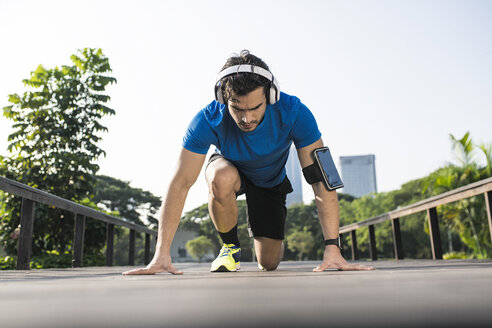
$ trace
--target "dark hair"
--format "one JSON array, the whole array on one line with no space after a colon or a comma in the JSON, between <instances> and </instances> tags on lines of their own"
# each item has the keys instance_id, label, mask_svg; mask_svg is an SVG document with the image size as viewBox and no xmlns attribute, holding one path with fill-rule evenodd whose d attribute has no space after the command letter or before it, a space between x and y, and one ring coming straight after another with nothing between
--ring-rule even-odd
<instances>
[{"instance_id":1,"label":"dark hair","mask_svg":"<svg viewBox=\"0 0 492 328\"><path fill-rule=\"evenodd\" d=\"M253 73L242 72L237 74L231 75L226 77L221 80L221 90L226 103L233 93L238 96L243 96L255 90L259 87L264 87L264 93L268 102L271 82L267 78ZM220 71L232 66L246 64L257 66L269 70L268 65L261 59L252 54L247 50L241 50L239 54L235 54L228 59Z\"/></svg>"}]
</instances>

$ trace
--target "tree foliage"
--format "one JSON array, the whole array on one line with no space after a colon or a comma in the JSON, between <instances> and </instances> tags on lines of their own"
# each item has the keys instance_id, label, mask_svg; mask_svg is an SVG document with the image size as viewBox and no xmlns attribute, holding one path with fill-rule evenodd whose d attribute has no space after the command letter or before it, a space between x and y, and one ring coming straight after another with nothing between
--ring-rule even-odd
<instances>
[{"instance_id":1,"label":"tree foliage","mask_svg":"<svg viewBox=\"0 0 492 328\"><path fill-rule=\"evenodd\" d=\"M22 94L15 93L9 96L9 105L3 108L3 115L13 122L13 133L8 136L10 156L0 157L0 174L9 178L67 199L79 202L90 202L95 174L98 170L97 159L106 153L97 144L101 140L100 133L108 130L100 121L105 116L115 114L114 110L105 105L111 98L103 93L108 85L116 82L116 79L108 75L111 71L108 58L104 56L100 49L86 48L71 56L72 65L66 65L49 69L40 65L23 83L30 89ZM70 246L73 233L73 214L37 204L33 240L33 255L40 254L46 250L57 250L62 255ZM0 237L10 255L16 253L16 241L9 237L19 225L20 199L11 195L5 195L1 210ZM104 243L104 232L102 224L88 222L86 250L95 251L101 248Z\"/></svg>"},{"instance_id":2,"label":"tree foliage","mask_svg":"<svg viewBox=\"0 0 492 328\"><path fill-rule=\"evenodd\" d=\"M192 257L197 259L199 263L200 261L201 263L202 258L208 253L214 250L214 245L213 245L211 240L205 236L201 235L203 236L198 236L197 238L188 241L185 246L187 250L191 255Z\"/></svg>"},{"instance_id":3,"label":"tree foliage","mask_svg":"<svg viewBox=\"0 0 492 328\"><path fill-rule=\"evenodd\" d=\"M463 137L459 138L450 135L451 147L454 152L454 161L423 178L411 181L405 184L398 190L361 197L351 202L340 201L342 225L360 221L427 198L446 192L491 176L491 145L484 144L476 145L472 140L471 136L468 131ZM443 245L447 246L448 253L461 253L479 258L492 258L492 249L483 196L477 196L438 207L438 213L442 232L441 237ZM431 254L426 213L422 212L400 219L404 256L411 258L430 258ZM389 223L375 225L378 255L385 257L392 257L392 231ZM368 229L360 229L357 233L359 250L363 256L369 257L369 244ZM477 160L481 154L485 159L485 166L480 166Z\"/></svg>"},{"instance_id":4,"label":"tree foliage","mask_svg":"<svg viewBox=\"0 0 492 328\"><path fill-rule=\"evenodd\" d=\"M431 174L426 181L424 190L428 193L440 193L455 189L460 187L491 176L492 151L492 144L484 144L476 145L473 141L468 131L462 138L457 138L450 134L450 138L455 155L455 162ZM488 258L492 257L492 247L486 215L485 202L483 196L476 196L445 205L440 208L440 214L446 227L459 235L461 241L467 247L459 251L465 251L478 258ZM484 162L486 166L480 166L477 160L477 154L481 154L485 158ZM455 249L450 249L451 253Z\"/></svg>"},{"instance_id":5,"label":"tree foliage","mask_svg":"<svg viewBox=\"0 0 492 328\"><path fill-rule=\"evenodd\" d=\"M292 251L297 253L299 257L298 260L301 261L303 260L303 254L310 252L315 245L315 241L312 234L306 226L301 230L295 230L288 235L286 239L287 247Z\"/></svg>"},{"instance_id":6,"label":"tree foliage","mask_svg":"<svg viewBox=\"0 0 492 328\"><path fill-rule=\"evenodd\" d=\"M147 225L151 228L156 228L158 221L156 216L161 204L161 199L150 192L137 188L131 187L129 182L123 181L112 177L101 175L97 175L93 201L105 210L116 212L118 216L134 223L142 225Z\"/></svg>"}]
</instances>

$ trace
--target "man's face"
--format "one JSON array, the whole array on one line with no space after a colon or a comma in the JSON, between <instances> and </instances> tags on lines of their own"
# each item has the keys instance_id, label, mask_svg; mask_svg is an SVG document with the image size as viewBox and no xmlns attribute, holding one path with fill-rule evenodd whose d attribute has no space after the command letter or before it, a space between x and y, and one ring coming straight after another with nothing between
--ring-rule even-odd
<instances>
[{"instance_id":1,"label":"man's face","mask_svg":"<svg viewBox=\"0 0 492 328\"><path fill-rule=\"evenodd\" d=\"M265 114L266 106L266 99L263 86L258 88L243 96L238 96L232 95L228 102L229 113L235 121L240 129L245 132L250 132L256 129L256 128L262 121Z\"/></svg>"}]
</instances>

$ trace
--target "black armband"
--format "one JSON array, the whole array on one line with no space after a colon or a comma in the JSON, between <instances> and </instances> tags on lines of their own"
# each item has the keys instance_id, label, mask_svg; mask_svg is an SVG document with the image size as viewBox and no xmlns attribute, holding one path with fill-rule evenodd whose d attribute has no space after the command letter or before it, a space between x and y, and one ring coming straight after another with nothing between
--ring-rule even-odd
<instances>
[{"instance_id":1,"label":"black armband","mask_svg":"<svg viewBox=\"0 0 492 328\"><path fill-rule=\"evenodd\" d=\"M339 175L328 147L320 147L322 148L317 148L313 151L313 155L315 160L313 164L306 167L302 170L305 178L307 182L311 185L318 182L323 181L327 189L330 191L343 187L343 183Z\"/></svg>"},{"instance_id":2,"label":"black armband","mask_svg":"<svg viewBox=\"0 0 492 328\"><path fill-rule=\"evenodd\" d=\"M308 166L303 169L302 170L304 177L308 184L312 185L313 184L317 182L325 180L324 179L322 173L318 164L316 162Z\"/></svg>"}]
</instances>

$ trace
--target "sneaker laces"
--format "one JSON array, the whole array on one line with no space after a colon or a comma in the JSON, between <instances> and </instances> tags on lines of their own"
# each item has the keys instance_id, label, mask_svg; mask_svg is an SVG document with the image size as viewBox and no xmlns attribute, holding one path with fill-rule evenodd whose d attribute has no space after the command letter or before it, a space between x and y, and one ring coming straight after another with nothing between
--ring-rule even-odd
<instances>
[{"instance_id":1,"label":"sneaker laces","mask_svg":"<svg viewBox=\"0 0 492 328\"><path fill-rule=\"evenodd\" d=\"M224 245L221 250L219 256L220 257L225 257L230 255L231 253L231 247L228 246L224 244Z\"/></svg>"}]
</instances>

